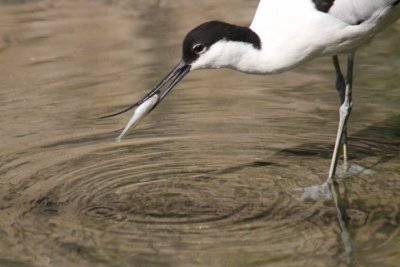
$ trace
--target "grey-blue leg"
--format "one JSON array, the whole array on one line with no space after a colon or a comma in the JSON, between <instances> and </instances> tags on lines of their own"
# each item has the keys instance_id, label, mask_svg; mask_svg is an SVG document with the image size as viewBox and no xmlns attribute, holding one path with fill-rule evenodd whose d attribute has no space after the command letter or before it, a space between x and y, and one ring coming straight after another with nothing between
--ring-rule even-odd
<instances>
[{"instance_id":1,"label":"grey-blue leg","mask_svg":"<svg viewBox=\"0 0 400 267\"><path fill-rule=\"evenodd\" d=\"M328 182L332 182L335 178L336 170L339 157L340 147L343 143L346 133L346 127L349 116L351 112L352 106L352 83L353 73L354 57L354 53L348 54L347 65L347 75L345 84L344 97L343 102L340 107L339 112L340 117L338 130L333 154L328 178ZM343 75L340 75L341 73L339 63L337 58L333 57L333 59L337 75L339 70L339 79L337 79L337 86L339 82L339 90L340 88L339 95L343 94L340 85L340 79L343 79ZM347 153L347 146L345 149Z\"/></svg>"},{"instance_id":2,"label":"grey-blue leg","mask_svg":"<svg viewBox=\"0 0 400 267\"><path fill-rule=\"evenodd\" d=\"M332 57L333 63L335 69L336 75L336 88L338 92L341 106L344 103L345 99L346 85L344 76L341 71L339 59L337 55L336 55ZM343 152L344 166L345 170L347 170L348 158L347 137L347 128L344 129L343 142L342 140L343 146Z\"/></svg>"}]
</instances>

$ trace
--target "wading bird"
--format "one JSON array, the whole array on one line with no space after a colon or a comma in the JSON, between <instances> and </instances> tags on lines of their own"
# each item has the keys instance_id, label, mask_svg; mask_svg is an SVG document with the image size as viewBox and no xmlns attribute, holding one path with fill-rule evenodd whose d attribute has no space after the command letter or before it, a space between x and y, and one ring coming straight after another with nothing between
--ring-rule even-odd
<instances>
[{"instance_id":1,"label":"wading bird","mask_svg":"<svg viewBox=\"0 0 400 267\"><path fill-rule=\"evenodd\" d=\"M140 101L122 111L105 117L111 117L125 112L134 108L134 114L118 138L118 141L147 114L155 108L184 76L191 71L202 69L228 68L251 74L271 74L283 72L291 69L314 58L322 56L331 56L336 74L336 88L339 94L341 105L339 110L340 120L328 178L328 182L334 179L341 145L343 148L344 160L347 161L347 135L346 131L347 123L352 107L352 91L353 63L356 50L361 46L367 43L377 34L400 17L400 0L261 0L259 4L250 27L238 26L218 21L212 21L204 23L190 31L184 39L182 47L182 59L174 69ZM345 78L342 73L338 58L339 53L347 55L347 74Z\"/></svg>"}]
</instances>

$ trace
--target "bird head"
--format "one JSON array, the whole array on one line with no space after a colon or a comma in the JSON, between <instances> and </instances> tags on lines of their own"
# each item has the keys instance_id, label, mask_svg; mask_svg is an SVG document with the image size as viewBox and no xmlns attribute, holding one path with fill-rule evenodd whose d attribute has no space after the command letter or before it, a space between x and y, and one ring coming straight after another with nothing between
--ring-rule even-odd
<instances>
[{"instance_id":1,"label":"bird head","mask_svg":"<svg viewBox=\"0 0 400 267\"><path fill-rule=\"evenodd\" d=\"M235 65L244 53L246 51L253 49L259 50L261 47L261 42L259 36L249 28L230 24L218 21L209 21L198 26L189 32L184 39L182 46L182 59L186 64L190 65L191 70L210 68L222 68L224 67L239 68Z\"/></svg>"},{"instance_id":2,"label":"bird head","mask_svg":"<svg viewBox=\"0 0 400 267\"><path fill-rule=\"evenodd\" d=\"M106 118L118 115L132 109L136 110L122 133L119 137L119 139L132 128L145 116L153 110L180 81L191 71L199 69L212 68L221 68L225 67L238 69L238 63L244 51L251 49L259 50L261 47L261 41L257 34L253 32L250 28L238 26L218 21L211 21L202 24L190 31L183 40L181 61L175 66L169 74L144 97L139 101L133 105L117 113L102 117Z\"/></svg>"}]
</instances>

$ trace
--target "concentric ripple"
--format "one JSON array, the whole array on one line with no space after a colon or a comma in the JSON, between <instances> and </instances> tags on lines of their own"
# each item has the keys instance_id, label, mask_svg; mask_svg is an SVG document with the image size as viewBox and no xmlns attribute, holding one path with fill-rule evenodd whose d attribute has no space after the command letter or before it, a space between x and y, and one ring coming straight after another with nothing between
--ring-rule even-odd
<instances>
[{"instance_id":1,"label":"concentric ripple","mask_svg":"<svg viewBox=\"0 0 400 267\"><path fill-rule=\"evenodd\" d=\"M2 211L11 214L14 222L7 231L20 233L18 240L24 249L33 250L32 244L41 243L42 248L61 255L72 252L70 260L83 260L92 264L107 263L116 261L122 265L134 263L148 264L155 255L165 255L164 262L177 263L177 257L183 250L185 263L196 265L210 264L216 266L220 264L209 259L223 259L225 255L233 255L243 249L251 249L252 253L265 262L273 261L275 255L289 255L294 251L305 265L308 257L321 258L321 264L331 264L333 251L343 262L354 261L352 235L373 225L375 233L388 237L381 241L377 239L376 244L384 247L397 237L398 226L395 220L399 210L391 202L394 196L379 197L377 189L368 185L373 184L377 172L356 174L342 184L335 200L331 198L303 199L298 187L314 186L321 183L317 173L321 162L329 163L329 159L313 161L320 153L301 156L297 153L288 156L288 150L278 151L262 160L251 162L242 162L248 151L241 154L241 164L234 164L237 155L228 152L222 159L218 147L207 147L207 143L222 139L220 134L208 135L205 139L200 135L194 136L139 139L122 143L106 141L87 152L67 159L36 171L25 177L19 177L20 182L10 186L3 198ZM29 158L48 158L39 148L14 157L8 157L2 172L8 174L17 168L30 167ZM51 147L55 153L74 150L73 144L82 145L88 137L46 146L45 152ZM384 178L378 188L393 186L396 180L390 177L390 173L378 172ZM181 147L191 148L192 143L196 143L196 148L189 153L180 150ZM202 260L193 259L193 251L201 251ZM374 195L377 203L387 203L379 207L370 202ZM397 143L392 145L392 153L396 153ZM134 252L134 256L124 257L125 253ZM241 262L240 258L233 257L232 262ZM305 148L295 147L290 150L298 151ZM380 228L382 222L390 228ZM204 157L205 150L210 157Z\"/></svg>"},{"instance_id":2,"label":"concentric ripple","mask_svg":"<svg viewBox=\"0 0 400 267\"><path fill-rule=\"evenodd\" d=\"M132 156L132 151L138 150L138 146L121 146L117 148L110 148L64 162L40 171L28 180L34 180L37 185L43 182L47 183L51 180L54 185L38 199L34 201L39 209L48 213L57 213L58 209L72 209L77 216L85 216L107 220L126 221L134 223L167 224L208 223L227 220L232 222L246 220L276 208L278 202L283 203L282 194L277 191L268 190L272 183L263 181L259 186L267 188L262 193L255 183L258 179L254 179L252 184L246 184L246 179L236 176L235 171L241 168L224 171L213 169L213 166L188 166L187 162L181 161L172 151L158 153L142 148L140 155ZM264 203L266 211L254 209L256 203L262 199L263 195L268 196L268 201ZM162 143L154 143L151 147L162 146Z\"/></svg>"}]
</instances>

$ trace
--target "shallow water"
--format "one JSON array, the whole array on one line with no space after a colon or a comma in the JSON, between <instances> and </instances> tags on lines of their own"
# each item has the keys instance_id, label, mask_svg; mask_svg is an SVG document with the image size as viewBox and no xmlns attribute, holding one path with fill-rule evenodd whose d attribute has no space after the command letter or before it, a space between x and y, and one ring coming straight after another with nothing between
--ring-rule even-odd
<instances>
[{"instance_id":1,"label":"shallow water","mask_svg":"<svg viewBox=\"0 0 400 267\"><path fill-rule=\"evenodd\" d=\"M387 30L358 54L354 91L354 107L349 127L350 141L351 171L338 180L338 188L321 187L326 178L337 125L338 98L333 87L334 77L330 58L320 59L284 74L273 76L251 76L227 70L198 71L190 74L136 130L120 143L114 141L130 114L106 120L95 119L119 110L137 100L162 78L179 60L181 39L188 30L205 20L218 19L245 25L249 23L258 1L176 1L106 0L44 1L0 1L0 138L0 266L397 266L400 259L400 76L400 22Z\"/></svg>"}]
</instances>

